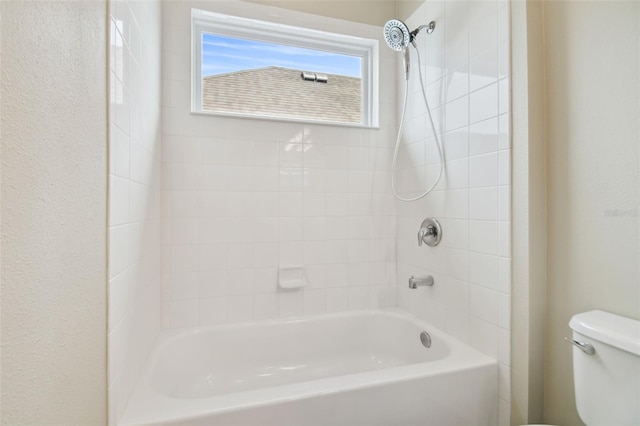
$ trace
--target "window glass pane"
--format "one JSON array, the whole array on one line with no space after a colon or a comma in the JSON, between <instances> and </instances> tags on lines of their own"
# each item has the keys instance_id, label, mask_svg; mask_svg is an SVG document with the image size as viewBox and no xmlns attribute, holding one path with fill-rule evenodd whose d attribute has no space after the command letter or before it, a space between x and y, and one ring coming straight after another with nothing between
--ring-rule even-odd
<instances>
[{"instance_id":1,"label":"window glass pane","mask_svg":"<svg viewBox=\"0 0 640 426\"><path fill-rule=\"evenodd\" d=\"M361 58L342 54L265 42L231 37L208 33L202 33L203 66L202 75L206 76L274 66L361 78Z\"/></svg>"},{"instance_id":2,"label":"window glass pane","mask_svg":"<svg viewBox=\"0 0 640 426\"><path fill-rule=\"evenodd\" d=\"M286 118L293 118L362 124L362 108L361 57L267 42L243 39L202 32L201 72L202 78L202 111L227 112Z\"/></svg>"}]
</instances>

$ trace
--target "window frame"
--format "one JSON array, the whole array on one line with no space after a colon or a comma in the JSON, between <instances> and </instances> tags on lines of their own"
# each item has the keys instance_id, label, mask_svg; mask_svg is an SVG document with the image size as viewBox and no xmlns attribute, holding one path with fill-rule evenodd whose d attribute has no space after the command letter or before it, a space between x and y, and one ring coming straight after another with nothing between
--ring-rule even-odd
<instances>
[{"instance_id":1,"label":"window frame","mask_svg":"<svg viewBox=\"0 0 640 426\"><path fill-rule=\"evenodd\" d=\"M191 113L266 119L281 121L306 122L317 124L331 124L348 126L377 128L379 124L378 71L379 53L378 40L327 32L266 21L223 14L197 9L191 9L191 42L192 48L191 69ZM286 117L230 112L207 111L202 108L202 32L219 35L272 43L295 47L318 50L360 57L361 61L362 111L362 123L336 122L306 118Z\"/></svg>"}]
</instances>

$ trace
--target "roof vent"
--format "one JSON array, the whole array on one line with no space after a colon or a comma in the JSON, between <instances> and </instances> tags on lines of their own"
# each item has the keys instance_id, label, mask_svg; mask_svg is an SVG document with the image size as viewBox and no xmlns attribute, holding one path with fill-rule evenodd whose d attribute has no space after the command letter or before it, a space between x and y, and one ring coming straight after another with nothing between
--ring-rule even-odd
<instances>
[{"instance_id":1,"label":"roof vent","mask_svg":"<svg viewBox=\"0 0 640 426\"><path fill-rule=\"evenodd\" d=\"M328 81L328 76L325 74L316 74L316 82L325 83L329 82Z\"/></svg>"},{"instance_id":2,"label":"roof vent","mask_svg":"<svg viewBox=\"0 0 640 426\"><path fill-rule=\"evenodd\" d=\"M314 73L310 73L306 72L302 71L304 72L301 72L301 78L306 81L315 81L316 77L316 76Z\"/></svg>"},{"instance_id":3,"label":"roof vent","mask_svg":"<svg viewBox=\"0 0 640 426\"><path fill-rule=\"evenodd\" d=\"M323 83L327 83L328 81L328 76L325 74L320 74L302 71L300 75L303 80L306 81L310 81Z\"/></svg>"}]
</instances>

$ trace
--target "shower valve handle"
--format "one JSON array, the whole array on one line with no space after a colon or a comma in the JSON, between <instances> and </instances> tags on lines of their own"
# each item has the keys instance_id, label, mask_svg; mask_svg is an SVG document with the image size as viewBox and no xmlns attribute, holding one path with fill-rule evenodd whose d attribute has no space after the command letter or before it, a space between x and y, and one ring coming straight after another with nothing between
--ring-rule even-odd
<instances>
[{"instance_id":1,"label":"shower valve handle","mask_svg":"<svg viewBox=\"0 0 640 426\"><path fill-rule=\"evenodd\" d=\"M431 234L433 231L433 229L430 229L422 227L418 232L418 245L421 246L422 246L424 237Z\"/></svg>"},{"instance_id":2,"label":"shower valve handle","mask_svg":"<svg viewBox=\"0 0 640 426\"><path fill-rule=\"evenodd\" d=\"M430 217L423 221L417 235L418 241L418 245L422 246L423 242L432 247L438 245L441 240L442 236L442 229L437 219Z\"/></svg>"}]
</instances>

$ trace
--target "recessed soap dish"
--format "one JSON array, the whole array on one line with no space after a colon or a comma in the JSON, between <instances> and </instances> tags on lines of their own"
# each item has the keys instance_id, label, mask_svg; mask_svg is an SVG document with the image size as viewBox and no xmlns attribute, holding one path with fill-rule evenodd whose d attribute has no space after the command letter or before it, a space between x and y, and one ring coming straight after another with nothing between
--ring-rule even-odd
<instances>
[{"instance_id":1,"label":"recessed soap dish","mask_svg":"<svg viewBox=\"0 0 640 426\"><path fill-rule=\"evenodd\" d=\"M307 285L306 277L304 272L304 268L300 267L288 267L284 268L279 268L278 277L278 284L279 288L287 290L302 288Z\"/></svg>"}]
</instances>

